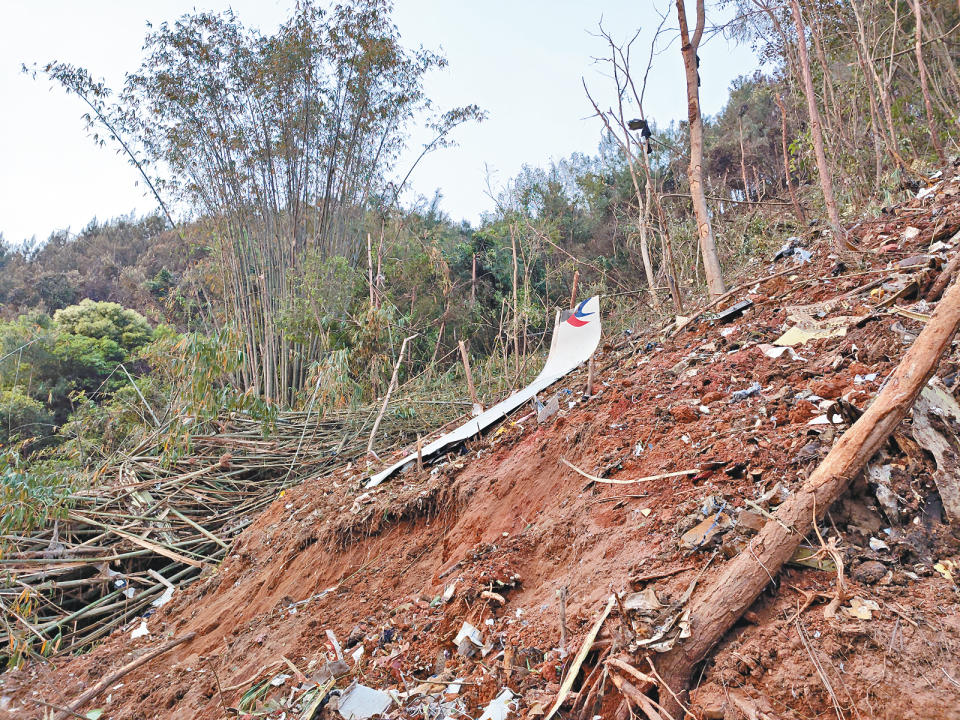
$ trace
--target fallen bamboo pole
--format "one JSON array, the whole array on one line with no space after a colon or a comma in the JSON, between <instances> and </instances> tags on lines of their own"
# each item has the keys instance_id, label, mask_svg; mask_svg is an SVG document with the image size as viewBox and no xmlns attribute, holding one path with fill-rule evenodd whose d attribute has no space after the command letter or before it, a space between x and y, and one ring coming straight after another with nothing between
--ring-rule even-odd
<instances>
[{"instance_id":1,"label":"fallen bamboo pole","mask_svg":"<svg viewBox=\"0 0 960 720\"><path fill-rule=\"evenodd\" d=\"M804 484L784 502L742 552L693 598L689 606L691 635L661 656L657 664L667 684L678 694L686 693L693 667L705 658L715 645L751 605L797 548L814 523L820 519L888 438L909 411L960 327L960 283L955 282L937 306L930 320L904 356L884 387L864 414L847 430ZM668 709L674 713L678 708L675 700Z\"/></svg>"},{"instance_id":2,"label":"fallen bamboo pole","mask_svg":"<svg viewBox=\"0 0 960 720\"><path fill-rule=\"evenodd\" d=\"M603 478L587 473L580 468L561 457L559 461L582 476L593 482L609 484L632 484L697 474L700 470L694 469L664 473L632 479L617 479Z\"/></svg>"},{"instance_id":3,"label":"fallen bamboo pole","mask_svg":"<svg viewBox=\"0 0 960 720\"><path fill-rule=\"evenodd\" d=\"M479 403L472 375L471 367L467 350L463 340L459 340L458 343L463 364L474 415L479 415L482 411L482 407Z\"/></svg>"},{"instance_id":4,"label":"fallen bamboo pole","mask_svg":"<svg viewBox=\"0 0 960 720\"><path fill-rule=\"evenodd\" d=\"M65 708L69 712L59 712L54 714L52 720L61 720L77 710L125 675L156 657L165 653L183 643L193 639L196 635L193 631L182 637L171 641L152 650L124 666L117 671L107 676L83 693Z\"/></svg>"},{"instance_id":5,"label":"fallen bamboo pole","mask_svg":"<svg viewBox=\"0 0 960 720\"><path fill-rule=\"evenodd\" d=\"M395 365L390 383L381 408L377 416L369 437L366 453L368 456L372 454L375 436L388 405L390 397L397 382L399 370L403 360L404 352L408 342L417 336L413 335L405 338L402 342Z\"/></svg>"},{"instance_id":6,"label":"fallen bamboo pole","mask_svg":"<svg viewBox=\"0 0 960 720\"><path fill-rule=\"evenodd\" d=\"M580 649L572 662L562 683L554 703L544 720L550 720L559 710L572 687L586 658L589 653L602 626L614 606L616 600L615 596L611 595L606 605L582 643Z\"/></svg>"},{"instance_id":7,"label":"fallen bamboo pole","mask_svg":"<svg viewBox=\"0 0 960 720\"><path fill-rule=\"evenodd\" d=\"M144 454L147 445L136 446L116 470L118 485L98 485L73 494L58 537L51 527L27 533L6 533L0 539L14 550L0 559L4 576L0 587L0 631L0 664L5 660L12 641L35 642L41 640L10 612L12 601L26 589L36 593L42 607L27 619L44 640L57 643L55 654L69 654L82 649L143 612L165 587L161 584L140 587L133 598L125 597L98 565L109 562L128 583L143 584L144 578L132 568L165 560L160 571L171 583L183 585L196 579L199 565L220 563L234 538L251 522L258 511L275 500L277 490L363 454L371 424L381 405L330 411L321 419L309 412L284 412L276 418L269 442L263 440L264 422L243 416L224 417L216 423L216 435L209 435L214 426L197 428L189 457L164 467L158 454ZM415 436L423 417L412 420L386 414L382 418L377 437L384 448L393 448ZM440 425L459 409L446 405L435 415ZM288 478L291 461L300 446L301 454L294 475ZM393 399L402 386L394 387Z\"/></svg>"}]
</instances>

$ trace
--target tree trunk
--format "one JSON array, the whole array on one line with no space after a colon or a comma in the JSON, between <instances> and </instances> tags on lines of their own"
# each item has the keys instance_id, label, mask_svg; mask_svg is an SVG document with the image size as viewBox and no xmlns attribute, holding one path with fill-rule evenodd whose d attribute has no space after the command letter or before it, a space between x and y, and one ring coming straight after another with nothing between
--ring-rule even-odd
<instances>
[{"instance_id":1,"label":"tree trunk","mask_svg":"<svg viewBox=\"0 0 960 720\"><path fill-rule=\"evenodd\" d=\"M927 71L922 52L922 22L921 9L919 0L914 0L913 5L915 20L915 53L919 74L919 80L924 101L927 122L933 146L941 163L946 160L942 146L939 139L934 118L927 80Z\"/></svg>"},{"instance_id":2,"label":"tree trunk","mask_svg":"<svg viewBox=\"0 0 960 720\"><path fill-rule=\"evenodd\" d=\"M914 342L872 404L838 441L820 465L794 494L787 499L742 552L689 602L691 638L679 642L656 662L660 673L676 693L686 692L693 666L705 659L715 645L750 606L794 552L811 528L840 496L908 413L960 327L960 283L954 283L941 301L926 326Z\"/></svg>"},{"instance_id":3,"label":"tree trunk","mask_svg":"<svg viewBox=\"0 0 960 720\"><path fill-rule=\"evenodd\" d=\"M676 0L681 38L681 46L686 78L691 151L688 176L693 207L697 222L699 242L704 264L704 271L710 298L715 299L726 291L723 279L703 186L703 128L699 97L697 62L697 51L705 25L704 0L696 0L697 23L692 39L689 35L684 0Z\"/></svg>"},{"instance_id":4,"label":"tree trunk","mask_svg":"<svg viewBox=\"0 0 960 720\"><path fill-rule=\"evenodd\" d=\"M513 341L515 360L514 386L519 379L520 365L519 328L518 297L518 266L516 241L514 228L511 224L510 230L513 265L512 285L513 297Z\"/></svg>"},{"instance_id":5,"label":"tree trunk","mask_svg":"<svg viewBox=\"0 0 960 720\"><path fill-rule=\"evenodd\" d=\"M883 168L883 159L880 146L881 138L889 152L889 141L881 123L880 116L881 112L878 105L873 83L866 65L861 45L858 41L856 46L858 61L864 74L864 83L868 93L869 106L871 121L871 133L873 142L875 159L875 177L874 192L879 191L881 183Z\"/></svg>"},{"instance_id":6,"label":"tree trunk","mask_svg":"<svg viewBox=\"0 0 960 720\"><path fill-rule=\"evenodd\" d=\"M658 215L662 231L662 247L667 269L667 278L675 309L678 314L683 314L684 308L679 285L679 276L678 276L672 250L672 240L669 232L669 228L661 203L658 199L657 204Z\"/></svg>"},{"instance_id":7,"label":"tree trunk","mask_svg":"<svg viewBox=\"0 0 960 720\"><path fill-rule=\"evenodd\" d=\"M850 4L857 24L857 36L866 68L873 79L876 90L880 98L882 114L886 127L885 140L888 144L888 149L898 168L906 169L906 164L899 152L896 129L893 121L889 90L889 84L882 79L876 69L874 62L874 56L871 52L862 15L858 8L856 0L851 0Z\"/></svg>"},{"instance_id":8,"label":"tree trunk","mask_svg":"<svg viewBox=\"0 0 960 720\"><path fill-rule=\"evenodd\" d=\"M375 306L374 281L372 258L371 238L369 233L367 233L367 253L368 275L369 296L371 308Z\"/></svg>"},{"instance_id":9,"label":"tree trunk","mask_svg":"<svg viewBox=\"0 0 960 720\"><path fill-rule=\"evenodd\" d=\"M640 242L641 257L644 270L648 285L648 290L653 308L659 311L659 300L656 293L656 283L651 259L649 251L648 234L647 236L648 226L649 197L648 196L647 203L640 210L639 218ZM649 196L649 184L646 189L647 195Z\"/></svg>"},{"instance_id":10,"label":"tree trunk","mask_svg":"<svg viewBox=\"0 0 960 720\"><path fill-rule=\"evenodd\" d=\"M672 250L672 242L661 201L653 186L653 174L650 166L649 157L644 148L641 148L641 154L645 176L648 210L652 200L657 211L657 215L661 230L661 244L663 255L662 266L665 270L675 310L679 314L684 313L682 298L679 287L679 282Z\"/></svg>"},{"instance_id":11,"label":"tree trunk","mask_svg":"<svg viewBox=\"0 0 960 720\"><path fill-rule=\"evenodd\" d=\"M459 348L463 364L474 415L478 415L483 410L479 403L472 375L472 371L469 359L469 355L467 349L463 340L459 340Z\"/></svg>"},{"instance_id":12,"label":"tree trunk","mask_svg":"<svg viewBox=\"0 0 960 720\"><path fill-rule=\"evenodd\" d=\"M949 46L943 41L946 35L934 9L932 7L929 16L937 37L934 47L943 67L949 76L953 87L954 96L960 96L960 75L958 75L955 65L949 51Z\"/></svg>"},{"instance_id":13,"label":"tree trunk","mask_svg":"<svg viewBox=\"0 0 960 720\"><path fill-rule=\"evenodd\" d=\"M388 406L391 395L397 383L399 371L403 360L405 349L409 341L415 338L416 334L404 338L402 342L400 350L394 367L392 376L381 408L376 418L368 440L368 444L366 452L368 456L373 454L373 446L376 434L383 416Z\"/></svg>"},{"instance_id":14,"label":"tree trunk","mask_svg":"<svg viewBox=\"0 0 960 720\"><path fill-rule=\"evenodd\" d=\"M787 132L786 109L781 97L778 93L774 99L780 110L781 118L781 140L785 174L785 182L799 223L805 224L806 220L796 192L791 179L787 138Z\"/></svg>"},{"instance_id":15,"label":"tree trunk","mask_svg":"<svg viewBox=\"0 0 960 720\"><path fill-rule=\"evenodd\" d=\"M471 293L470 306L474 308L476 301L476 293L477 271L477 258L476 253L474 253L472 259Z\"/></svg>"},{"instance_id":16,"label":"tree trunk","mask_svg":"<svg viewBox=\"0 0 960 720\"><path fill-rule=\"evenodd\" d=\"M828 133L833 138L832 132L836 132L839 121L831 125L829 109L838 114L841 105L836 100L833 90L833 84L828 61L822 43L821 34L818 27L819 21L815 16L810 25L814 48L822 69L823 101L829 110L826 113L826 126Z\"/></svg>"},{"instance_id":17,"label":"tree trunk","mask_svg":"<svg viewBox=\"0 0 960 720\"><path fill-rule=\"evenodd\" d=\"M834 233L834 245L838 250L843 248L840 220L833 189L832 181L824 149L821 122L815 96L806 44L805 27L801 14L798 0L791 0L791 8L796 29L802 79L807 103L812 136L822 191L830 223Z\"/></svg>"},{"instance_id":18,"label":"tree trunk","mask_svg":"<svg viewBox=\"0 0 960 720\"><path fill-rule=\"evenodd\" d=\"M744 192L744 200L750 200L749 185L745 162L745 156L743 143L742 118L738 120L739 140L741 174Z\"/></svg>"}]
</instances>

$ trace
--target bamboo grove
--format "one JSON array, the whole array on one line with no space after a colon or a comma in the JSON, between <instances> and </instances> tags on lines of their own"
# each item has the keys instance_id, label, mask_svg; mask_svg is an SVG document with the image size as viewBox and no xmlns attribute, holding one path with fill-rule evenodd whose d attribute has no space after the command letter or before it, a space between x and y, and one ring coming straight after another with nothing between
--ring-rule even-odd
<instances>
[{"instance_id":1,"label":"bamboo grove","mask_svg":"<svg viewBox=\"0 0 960 720\"><path fill-rule=\"evenodd\" d=\"M0 300L3 316L0 409L8 448L69 447L68 461L84 464L157 424L176 429L177 445L221 412L244 411L269 419L280 409L360 407L385 396L395 367L400 386L431 394L438 401L464 401L466 380L459 347L464 342L481 395L490 401L536 372L557 308L568 307L573 294L603 293L615 332L684 312L708 289L711 246L725 283L785 239L829 232L845 262L857 262L841 231L846 218L886 206L915 189L917 176L957 152L960 79L957 74L959 6L951 1L734 0L664 4L652 18L652 41L641 47L637 35L599 26L596 59L585 58L584 110L595 115L598 150L530 168L489 192L491 208L474 227L444 214L442 194L417 198L407 186L421 157L454 143L458 126L486 117L476 105L439 110L424 91L424 78L447 62L434 52L405 48L387 0L360 0L328 7L305 1L270 35L245 27L235 14L196 12L149 30L140 66L115 93L85 69L61 61L27 69L82 99L93 141L112 146L134 165L160 208L154 217L93 223L74 237L62 232L32 246L0 246ZM685 62L674 31L682 13L691 47L722 35L753 46L762 69L733 81L725 107L711 117L692 104L690 118L672 123L658 118L659 103L646 84L662 64ZM54 314L85 299L118 304L142 314L154 330L143 348L106 348L103 335L86 336L58 326ZM413 127L428 128L430 140L401 163ZM712 82L711 68L695 64L686 86ZM393 412L408 413L401 395L392 399ZM706 222L693 201L698 193L706 205ZM702 125L695 140L690 120L698 114ZM397 360L403 338L411 338L401 363Z\"/></svg>"}]
</instances>

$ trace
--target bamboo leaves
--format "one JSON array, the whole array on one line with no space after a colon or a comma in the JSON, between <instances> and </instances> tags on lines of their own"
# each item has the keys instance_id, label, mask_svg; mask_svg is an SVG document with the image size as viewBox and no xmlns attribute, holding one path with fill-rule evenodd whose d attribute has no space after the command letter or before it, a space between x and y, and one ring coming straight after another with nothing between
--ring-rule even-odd
<instances>
[{"instance_id":1,"label":"bamboo leaves","mask_svg":"<svg viewBox=\"0 0 960 720\"><path fill-rule=\"evenodd\" d=\"M146 36L142 67L127 76L123 90L116 98L84 69L53 62L44 69L50 77L88 102L96 133L105 128L141 169L160 203L175 201L194 213L216 241L223 309L207 308L205 322L214 327L232 326L238 332L243 350L238 368L230 371L239 387L250 388L268 404L291 405L326 349L320 341L291 329L285 315L305 304L300 283L309 258L342 258L355 268L370 211L386 199L389 213L416 163L399 183L389 181L412 120L430 111L422 80L428 71L446 65L442 57L425 50L411 51L401 45L389 0L357 0L325 10L310 1L298 3L291 17L272 35L244 27L232 12L197 12L158 26ZM437 134L420 155L449 144L452 129L484 116L474 104L448 111L428 123Z\"/></svg>"}]
</instances>

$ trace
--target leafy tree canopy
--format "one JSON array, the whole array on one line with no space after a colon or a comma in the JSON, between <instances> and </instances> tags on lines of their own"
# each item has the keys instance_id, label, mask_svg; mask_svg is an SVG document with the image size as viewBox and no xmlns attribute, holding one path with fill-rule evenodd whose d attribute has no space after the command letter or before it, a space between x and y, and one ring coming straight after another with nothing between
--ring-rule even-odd
<instances>
[{"instance_id":1,"label":"leafy tree canopy","mask_svg":"<svg viewBox=\"0 0 960 720\"><path fill-rule=\"evenodd\" d=\"M152 330L144 317L134 310L123 308L120 304L109 302L97 302L85 298L78 304L54 312L54 324L61 330L70 334L98 340L106 339L111 341L127 352L135 350L147 344L152 339Z\"/></svg>"}]
</instances>

